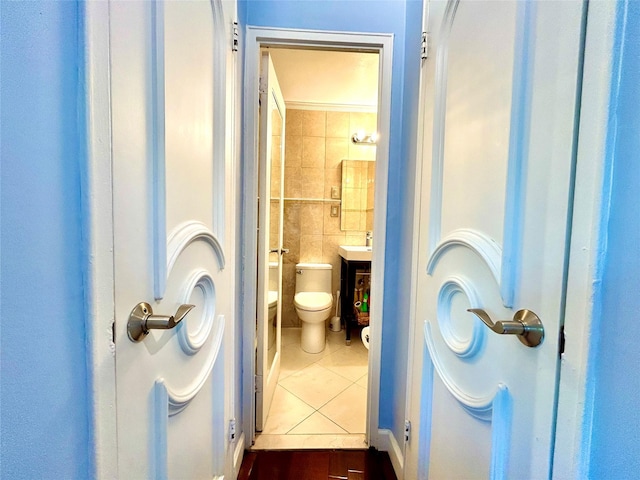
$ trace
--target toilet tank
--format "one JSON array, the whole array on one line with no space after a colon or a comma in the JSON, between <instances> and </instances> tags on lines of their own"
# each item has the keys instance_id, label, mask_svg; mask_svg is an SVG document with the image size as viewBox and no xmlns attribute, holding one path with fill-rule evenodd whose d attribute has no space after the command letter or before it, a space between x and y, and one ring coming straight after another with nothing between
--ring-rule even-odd
<instances>
[{"instance_id":1,"label":"toilet tank","mask_svg":"<svg viewBox=\"0 0 640 480\"><path fill-rule=\"evenodd\" d=\"M327 264L296 263L296 293L301 292L325 292L331 294L332 290L332 264Z\"/></svg>"}]
</instances>

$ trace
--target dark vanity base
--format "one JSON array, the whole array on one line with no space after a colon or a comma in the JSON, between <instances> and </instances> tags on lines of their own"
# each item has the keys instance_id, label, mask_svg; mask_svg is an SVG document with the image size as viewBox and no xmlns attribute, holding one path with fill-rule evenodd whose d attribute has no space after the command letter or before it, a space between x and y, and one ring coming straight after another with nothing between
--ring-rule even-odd
<instances>
[{"instance_id":1,"label":"dark vanity base","mask_svg":"<svg viewBox=\"0 0 640 480\"><path fill-rule=\"evenodd\" d=\"M342 258L340 283L341 289L341 321L344 325L346 333L346 345L351 345L351 331L352 325L357 325L357 320L354 314L353 306L354 302L354 294L356 278L356 273L361 271L370 273L371 269L371 261L349 261Z\"/></svg>"}]
</instances>

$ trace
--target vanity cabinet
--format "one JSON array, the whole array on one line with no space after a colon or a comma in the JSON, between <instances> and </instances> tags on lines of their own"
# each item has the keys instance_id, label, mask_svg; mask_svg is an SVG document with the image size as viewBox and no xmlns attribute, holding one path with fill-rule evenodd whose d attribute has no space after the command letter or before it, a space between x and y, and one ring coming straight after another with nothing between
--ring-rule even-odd
<instances>
[{"instance_id":1,"label":"vanity cabinet","mask_svg":"<svg viewBox=\"0 0 640 480\"><path fill-rule=\"evenodd\" d=\"M350 346L351 340L351 331L352 327L358 325L356 317L354 313L354 304L355 300L354 295L356 287L356 279L361 273L363 277L370 276L371 268L371 260L349 260L342 257L341 268L340 287L341 307L341 322L344 324L346 333L346 344Z\"/></svg>"}]
</instances>

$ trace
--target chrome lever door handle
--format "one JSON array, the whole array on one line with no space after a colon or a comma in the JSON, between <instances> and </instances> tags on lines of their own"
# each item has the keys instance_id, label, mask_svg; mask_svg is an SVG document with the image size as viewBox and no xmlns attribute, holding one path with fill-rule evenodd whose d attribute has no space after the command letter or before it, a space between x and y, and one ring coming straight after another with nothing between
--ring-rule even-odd
<instances>
[{"instance_id":1,"label":"chrome lever door handle","mask_svg":"<svg viewBox=\"0 0 640 480\"><path fill-rule=\"evenodd\" d=\"M544 336L544 328L542 323L538 316L532 311L524 309L515 312L512 321L501 321L493 322L487 312L482 309L474 309L467 310L477 316L486 325L493 331L499 334L508 334L517 335L519 340L525 345L529 347L535 347L542 343Z\"/></svg>"},{"instance_id":2,"label":"chrome lever door handle","mask_svg":"<svg viewBox=\"0 0 640 480\"><path fill-rule=\"evenodd\" d=\"M177 310L175 314L170 316L162 315L154 315L151 305L145 302L141 302L134 308L130 314L127 325L127 331L129 339L133 342L139 342L144 339L151 329L169 329L173 328L182 321L189 311L195 307L194 305L182 304Z\"/></svg>"}]
</instances>

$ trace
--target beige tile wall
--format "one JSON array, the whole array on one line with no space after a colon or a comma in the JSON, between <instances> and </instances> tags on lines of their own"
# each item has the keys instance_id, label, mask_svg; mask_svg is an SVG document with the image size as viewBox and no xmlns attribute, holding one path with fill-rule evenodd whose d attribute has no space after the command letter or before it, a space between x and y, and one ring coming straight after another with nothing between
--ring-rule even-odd
<instances>
[{"instance_id":1,"label":"beige tile wall","mask_svg":"<svg viewBox=\"0 0 640 480\"><path fill-rule=\"evenodd\" d=\"M331 206L339 203L323 202L318 200L331 198L331 188L336 187L341 193L342 181L341 161L345 159L362 160L375 160L375 146L353 144L350 139L352 134L358 131L373 132L376 128L376 113L359 113L298 110L290 109L286 113L285 136L285 199L294 198L303 200L285 200L284 211L284 247L290 249L290 253L284 256L283 285L283 327L300 326L293 304L295 289L295 264L301 262L333 264L332 288L333 294L339 289L340 269L339 245L365 245L365 231L372 228L344 231L340 227L340 217L330 217ZM367 228L369 217L373 218L373 204L367 200Z\"/></svg>"}]
</instances>

